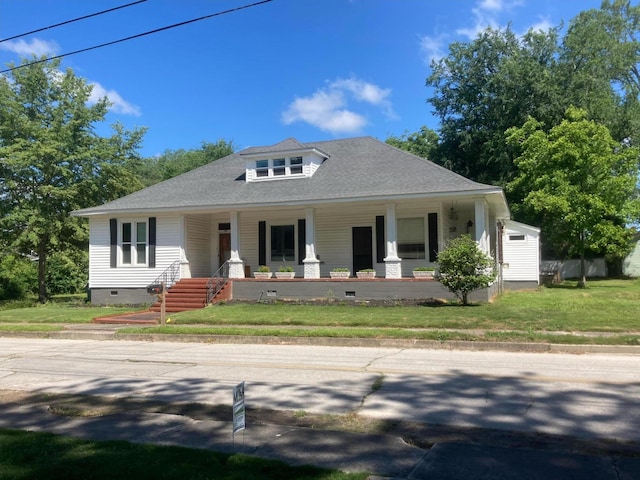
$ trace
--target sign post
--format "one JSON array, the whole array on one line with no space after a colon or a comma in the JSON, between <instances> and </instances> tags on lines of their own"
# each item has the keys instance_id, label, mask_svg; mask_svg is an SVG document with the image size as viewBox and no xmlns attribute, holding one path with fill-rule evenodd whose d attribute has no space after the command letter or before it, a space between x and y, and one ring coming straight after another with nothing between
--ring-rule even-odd
<instances>
[{"instance_id":1,"label":"sign post","mask_svg":"<svg viewBox=\"0 0 640 480\"><path fill-rule=\"evenodd\" d=\"M233 387L233 444L235 448L235 433L245 429L245 391L244 387L245 383L244 381ZM243 433L243 441L244 439L244 431Z\"/></svg>"}]
</instances>

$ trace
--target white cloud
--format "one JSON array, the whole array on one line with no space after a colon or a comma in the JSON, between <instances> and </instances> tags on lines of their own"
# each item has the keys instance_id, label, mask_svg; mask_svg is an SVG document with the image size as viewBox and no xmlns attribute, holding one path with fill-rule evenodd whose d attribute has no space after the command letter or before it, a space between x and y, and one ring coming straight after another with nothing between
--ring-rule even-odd
<instances>
[{"instance_id":1,"label":"white cloud","mask_svg":"<svg viewBox=\"0 0 640 480\"><path fill-rule=\"evenodd\" d=\"M311 95L306 97L297 97L282 115L282 121L287 125L300 121L304 122L334 134L351 133L356 133L369 123L366 117L348 108L350 100L367 103L380 108L385 116L392 119L397 118L389 98L391 90L352 77L345 79L337 79L331 82L324 88L319 89Z\"/></svg>"},{"instance_id":2,"label":"white cloud","mask_svg":"<svg viewBox=\"0 0 640 480\"><path fill-rule=\"evenodd\" d=\"M433 61L437 61L446 55L447 51L447 36L442 34L435 36L430 36L426 35L419 37L419 46L422 56L429 65Z\"/></svg>"},{"instance_id":3,"label":"white cloud","mask_svg":"<svg viewBox=\"0 0 640 480\"><path fill-rule=\"evenodd\" d=\"M528 28L536 31L540 31L545 32L554 27L553 23L551 21L548 17L538 17L540 18L538 22L533 24Z\"/></svg>"},{"instance_id":4,"label":"white cloud","mask_svg":"<svg viewBox=\"0 0 640 480\"><path fill-rule=\"evenodd\" d=\"M59 45L53 41L46 41L35 38L28 42L22 39L7 41L0 43L0 49L9 51L24 57L29 57L33 55L40 57L43 56L55 56L59 51Z\"/></svg>"},{"instance_id":5,"label":"white cloud","mask_svg":"<svg viewBox=\"0 0 640 480\"><path fill-rule=\"evenodd\" d=\"M97 82L89 82L93 88L89 99L89 103L94 103L106 96L111 103L111 110L115 113L123 114L125 115L140 116L141 112L139 107L130 103L123 99L119 93L114 90L107 90L102 85Z\"/></svg>"}]
</instances>

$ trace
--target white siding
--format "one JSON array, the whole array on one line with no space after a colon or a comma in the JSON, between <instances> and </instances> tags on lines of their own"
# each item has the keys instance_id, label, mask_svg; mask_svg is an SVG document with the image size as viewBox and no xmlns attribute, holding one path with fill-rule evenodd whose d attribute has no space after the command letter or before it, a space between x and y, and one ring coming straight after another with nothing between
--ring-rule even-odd
<instances>
[{"instance_id":1,"label":"white siding","mask_svg":"<svg viewBox=\"0 0 640 480\"><path fill-rule=\"evenodd\" d=\"M536 228L531 227L511 221L505 221L505 227L503 231L503 277L504 281L539 281L539 268L540 264L539 247L539 232Z\"/></svg>"},{"instance_id":2,"label":"white siding","mask_svg":"<svg viewBox=\"0 0 640 480\"><path fill-rule=\"evenodd\" d=\"M103 216L90 218L90 245L89 288L108 288L112 287L127 288L136 288L143 287L154 281L173 261L180 259L181 244L181 224L179 215L166 215L157 217L156 260L156 268L151 268L144 266L119 266L115 268L110 268L110 244L109 217ZM146 217L136 216L134 217L118 217L118 222L144 220Z\"/></svg>"},{"instance_id":3,"label":"white siding","mask_svg":"<svg viewBox=\"0 0 640 480\"><path fill-rule=\"evenodd\" d=\"M208 277L212 274L211 269L212 262L211 261L211 217L208 215L185 215L186 243L185 255L189 264L191 277Z\"/></svg>"}]
</instances>

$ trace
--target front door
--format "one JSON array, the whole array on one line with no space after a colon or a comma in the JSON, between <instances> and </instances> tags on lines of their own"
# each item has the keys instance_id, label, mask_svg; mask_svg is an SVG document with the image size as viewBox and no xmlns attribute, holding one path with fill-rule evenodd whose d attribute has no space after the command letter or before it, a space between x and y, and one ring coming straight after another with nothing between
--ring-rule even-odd
<instances>
[{"instance_id":1,"label":"front door","mask_svg":"<svg viewBox=\"0 0 640 480\"><path fill-rule=\"evenodd\" d=\"M230 259L231 253L231 238L230 233L219 233L219 262L218 266L221 267L224 263Z\"/></svg>"},{"instance_id":2,"label":"front door","mask_svg":"<svg viewBox=\"0 0 640 480\"><path fill-rule=\"evenodd\" d=\"M372 227L352 227L352 240L353 262L353 267L354 273L361 270L373 268L373 258L372 235Z\"/></svg>"}]
</instances>

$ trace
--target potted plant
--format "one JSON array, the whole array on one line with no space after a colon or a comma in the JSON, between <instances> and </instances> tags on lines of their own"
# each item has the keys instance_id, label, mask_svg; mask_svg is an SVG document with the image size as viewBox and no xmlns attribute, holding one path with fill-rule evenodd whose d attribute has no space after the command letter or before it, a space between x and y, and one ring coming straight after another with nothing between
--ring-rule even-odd
<instances>
[{"instance_id":1,"label":"potted plant","mask_svg":"<svg viewBox=\"0 0 640 480\"><path fill-rule=\"evenodd\" d=\"M429 266L421 266L419 267L415 267L413 270L413 274L414 278L432 278L434 277L435 267Z\"/></svg>"},{"instance_id":2,"label":"potted plant","mask_svg":"<svg viewBox=\"0 0 640 480\"><path fill-rule=\"evenodd\" d=\"M362 278L369 279L374 278L376 277L376 273L375 269L369 268L370 269L365 269L357 271L356 274L358 278Z\"/></svg>"},{"instance_id":3,"label":"potted plant","mask_svg":"<svg viewBox=\"0 0 640 480\"><path fill-rule=\"evenodd\" d=\"M272 274L270 267L265 265L262 265L258 267L257 271L254 272L254 277L257 279L267 279L271 278Z\"/></svg>"},{"instance_id":4,"label":"potted plant","mask_svg":"<svg viewBox=\"0 0 640 480\"><path fill-rule=\"evenodd\" d=\"M337 268L333 268L330 272L330 277L333 278L346 278L350 277L350 272L349 268L343 267L335 267Z\"/></svg>"},{"instance_id":5,"label":"potted plant","mask_svg":"<svg viewBox=\"0 0 640 480\"><path fill-rule=\"evenodd\" d=\"M278 271L276 272L275 273L276 278L281 279L292 279L295 277L295 273L293 267L289 266L280 266Z\"/></svg>"}]
</instances>

